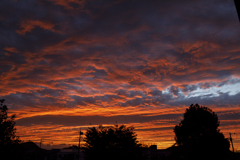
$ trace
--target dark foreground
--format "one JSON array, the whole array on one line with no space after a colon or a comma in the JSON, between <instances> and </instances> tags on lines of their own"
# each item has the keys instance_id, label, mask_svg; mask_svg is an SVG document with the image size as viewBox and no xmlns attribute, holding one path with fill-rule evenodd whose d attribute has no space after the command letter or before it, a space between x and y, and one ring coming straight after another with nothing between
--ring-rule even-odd
<instances>
[{"instance_id":1,"label":"dark foreground","mask_svg":"<svg viewBox=\"0 0 240 160\"><path fill-rule=\"evenodd\" d=\"M86 159L84 156L84 151L81 147L80 151L77 146L68 147L70 148L58 149L46 150L39 147L34 143L32 142L27 142L21 144L17 147L14 149L9 149L4 151L4 153L1 153L1 160L56 160L82 160ZM191 158L185 154L183 154L182 148L178 147L172 147L165 149L157 149L157 145L151 145L153 146L143 148L142 153L142 158L140 159L147 160L198 160L202 159L207 160L240 160L240 153L234 153L230 151L227 153L225 157L219 157L217 154L216 157L211 157L205 156L204 158L200 156L193 157L190 153L191 157ZM115 159L114 157L111 159ZM201 154L204 155L204 153Z\"/></svg>"}]
</instances>

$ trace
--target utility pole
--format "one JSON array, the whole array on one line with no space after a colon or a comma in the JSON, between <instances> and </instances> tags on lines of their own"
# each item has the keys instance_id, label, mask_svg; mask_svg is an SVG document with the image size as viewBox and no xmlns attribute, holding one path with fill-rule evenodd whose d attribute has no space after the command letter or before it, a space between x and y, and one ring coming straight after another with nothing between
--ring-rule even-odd
<instances>
[{"instance_id":1,"label":"utility pole","mask_svg":"<svg viewBox=\"0 0 240 160\"><path fill-rule=\"evenodd\" d=\"M234 148L231 135L233 133L229 133L230 137L230 141L232 145L233 152L234 154ZM233 134L235 134L234 132Z\"/></svg>"},{"instance_id":2,"label":"utility pole","mask_svg":"<svg viewBox=\"0 0 240 160\"><path fill-rule=\"evenodd\" d=\"M40 147L41 149L42 140L41 138L40 143Z\"/></svg>"},{"instance_id":3,"label":"utility pole","mask_svg":"<svg viewBox=\"0 0 240 160\"><path fill-rule=\"evenodd\" d=\"M83 132L81 132L81 127L80 129L79 135L79 139L78 152L78 160L80 160L80 143L81 135L83 135Z\"/></svg>"}]
</instances>

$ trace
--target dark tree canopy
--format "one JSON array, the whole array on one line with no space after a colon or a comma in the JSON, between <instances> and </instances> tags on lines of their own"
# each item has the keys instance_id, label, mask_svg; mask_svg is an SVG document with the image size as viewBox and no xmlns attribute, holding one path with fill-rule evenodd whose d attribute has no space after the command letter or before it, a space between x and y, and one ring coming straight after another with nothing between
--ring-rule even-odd
<instances>
[{"instance_id":1,"label":"dark tree canopy","mask_svg":"<svg viewBox=\"0 0 240 160\"><path fill-rule=\"evenodd\" d=\"M120 126L116 125L112 127L102 127L101 125L97 128L93 127L88 129L86 133L85 144L85 159L88 160L102 159L107 160L113 159L118 160L131 160L135 159L137 160L141 158L141 144L138 143L136 135L133 131L134 127L127 127L123 125Z\"/></svg>"},{"instance_id":2,"label":"dark tree canopy","mask_svg":"<svg viewBox=\"0 0 240 160\"><path fill-rule=\"evenodd\" d=\"M0 109L0 144L1 146L5 146L14 144L19 143L19 138L16 134L15 122L14 121L15 115L13 115L9 118L7 114L8 110L7 106L5 105L3 105L4 99L2 99L1 101L0 99L1 104Z\"/></svg>"},{"instance_id":3,"label":"dark tree canopy","mask_svg":"<svg viewBox=\"0 0 240 160\"><path fill-rule=\"evenodd\" d=\"M176 136L175 139L177 144L180 145L185 145L191 143L197 143L199 140L199 138L208 133L215 133L219 131L218 129L219 123L217 115L210 109L206 107L200 107L198 104L194 105L192 104L186 111L184 114L184 118L181 122L180 124L175 126L174 131Z\"/></svg>"},{"instance_id":4,"label":"dark tree canopy","mask_svg":"<svg viewBox=\"0 0 240 160\"><path fill-rule=\"evenodd\" d=\"M175 135L176 144L181 147L186 149L187 154L184 154L190 157L188 159L200 159L202 158L207 159L217 158L218 155L223 159L226 154L229 150L230 145L229 142L220 131L218 128L220 123L216 114L210 109L206 107L192 104L186 111L184 114L184 119L179 123L181 124L176 125L174 129Z\"/></svg>"},{"instance_id":5,"label":"dark tree canopy","mask_svg":"<svg viewBox=\"0 0 240 160\"><path fill-rule=\"evenodd\" d=\"M1 155L0 159L6 156L10 159L16 158L17 156L16 157L18 150L17 148L20 141L18 136L16 136L16 131L14 117L15 119L15 115L13 115L10 117L8 117L8 109L6 105L3 105L4 101L4 99L1 99L0 102L1 103L0 110L0 155Z\"/></svg>"}]
</instances>

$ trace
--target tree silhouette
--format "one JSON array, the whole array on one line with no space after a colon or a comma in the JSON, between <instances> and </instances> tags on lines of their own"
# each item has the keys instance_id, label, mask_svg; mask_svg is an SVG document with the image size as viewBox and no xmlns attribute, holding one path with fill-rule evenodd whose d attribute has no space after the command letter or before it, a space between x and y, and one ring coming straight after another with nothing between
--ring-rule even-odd
<instances>
[{"instance_id":1,"label":"tree silhouette","mask_svg":"<svg viewBox=\"0 0 240 160\"><path fill-rule=\"evenodd\" d=\"M8 114L8 109L6 105L3 105L3 104L5 100L1 98L0 103L1 103L0 110L0 154L1 156L6 155L8 155L8 159L9 158L14 155L11 153L14 152L16 149L20 141L18 136L16 136L16 132L15 123L14 118L15 120L15 115L12 115L9 119L7 112ZM16 153L16 152L14 153L15 155Z\"/></svg>"},{"instance_id":2,"label":"tree silhouette","mask_svg":"<svg viewBox=\"0 0 240 160\"><path fill-rule=\"evenodd\" d=\"M182 148L182 154L185 159L216 159L220 158L222 159L226 158L226 156L229 150L230 145L228 140L224 138L224 136L218 128L220 123L216 114L210 109L206 107L192 104L186 111L184 114L184 118L179 125L176 125L174 129L175 135L176 144Z\"/></svg>"},{"instance_id":3,"label":"tree silhouette","mask_svg":"<svg viewBox=\"0 0 240 160\"><path fill-rule=\"evenodd\" d=\"M141 159L142 155L141 154L141 144L138 143L136 135L133 131L134 127L126 127L125 125L121 125L121 126L116 125L112 127L104 127L100 125L98 128L93 127L88 129L86 133L85 144L85 159L88 160L102 159L107 160L113 159L118 160L130 160L137 159L135 160Z\"/></svg>"}]
</instances>

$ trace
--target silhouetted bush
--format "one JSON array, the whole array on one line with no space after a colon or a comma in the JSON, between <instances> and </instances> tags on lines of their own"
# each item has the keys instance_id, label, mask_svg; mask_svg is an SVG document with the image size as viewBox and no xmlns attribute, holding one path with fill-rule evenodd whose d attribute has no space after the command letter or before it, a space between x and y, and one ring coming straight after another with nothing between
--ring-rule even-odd
<instances>
[{"instance_id":1,"label":"silhouetted bush","mask_svg":"<svg viewBox=\"0 0 240 160\"><path fill-rule=\"evenodd\" d=\"M85 144L85 159L88 160L94 160L99 159L110 160L114 159L115 160L135 160L142 159L141 144L138 143L136 135L133 131L134 127L127 127L123 125L120 126L116 125L112 127L102 127L101 125L97 128L93 127L88 129L86 133Z\"/></svg>"}]
</instances>

